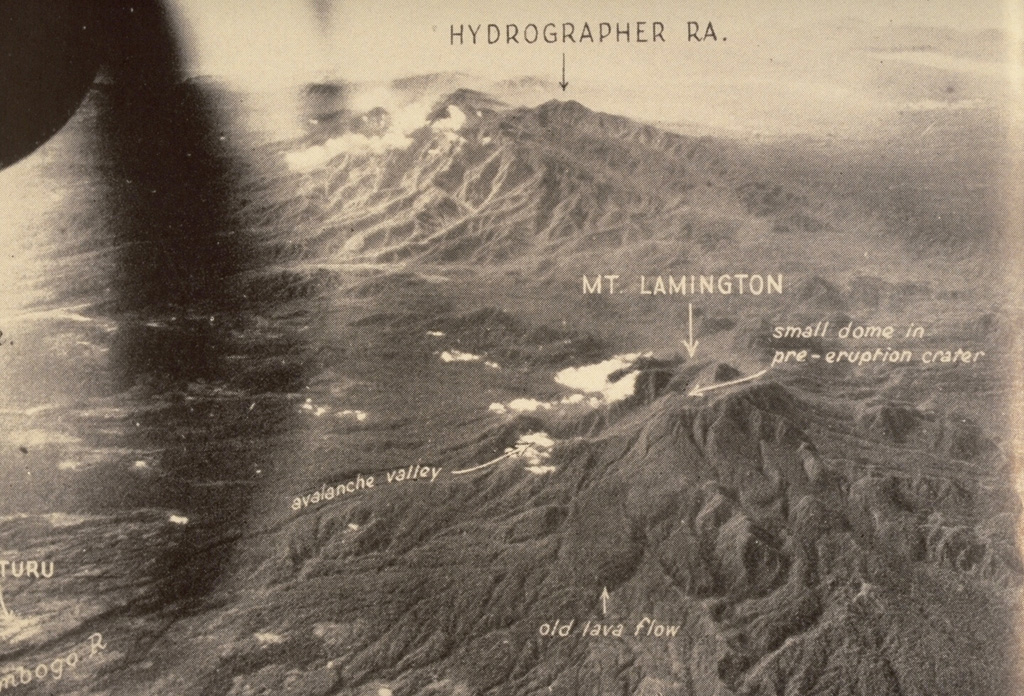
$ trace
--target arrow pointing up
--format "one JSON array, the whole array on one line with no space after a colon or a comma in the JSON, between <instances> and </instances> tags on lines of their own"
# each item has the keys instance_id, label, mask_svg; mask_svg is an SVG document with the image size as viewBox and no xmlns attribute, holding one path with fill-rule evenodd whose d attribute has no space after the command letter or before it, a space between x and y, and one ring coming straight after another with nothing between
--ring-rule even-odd
<instances>
[{"instance_id":1,"label":"arrow pointing up","mask_svg":"<svg viewBox=\"0 0 1024 696\"><path fill-rule=\"evenodd\" d=\"M566 61L565 54L563 51L562 60L562 77L559 83L563 92L567 89L568 83L566 80Z\"/></svg>"},{"instance_id":2,"label":"arrow pointing up","mask_svg":"<svg viewBox=\"0 0 1024 696\"><path fill-rule=\"evenodd\" d=\"M693 340L693 310L692 303L689 303L688 310L688 334L689 336L688 340L681 341L688 351L689 358L693 359L698 343L700 342Z\"/></svg>"},{"instance_id":3,"label":"arrow pointing up","mask_svg":"<svg viewBox=\"0 0 1024 696\"><path fill-rule=\"evenodd\" d=\"M603 616L607 616L607 602L610 597L607 588L605 586L601 595Z\"/></svg>"},{"instance_id":4,"label":"arrow pointing up","mask_svg":"<svg viewBox=\"0 0 1024 696\"><path fill-rule=\"evenodd\" d=\"M745 377L739 378L725 382L715 384L705 387L695 384L693 388L687 395L699 397L710 391L717 389L742 383L753 380L765 374L769 370L767 368L759 372Z\"/></svg>"}]
</instances>

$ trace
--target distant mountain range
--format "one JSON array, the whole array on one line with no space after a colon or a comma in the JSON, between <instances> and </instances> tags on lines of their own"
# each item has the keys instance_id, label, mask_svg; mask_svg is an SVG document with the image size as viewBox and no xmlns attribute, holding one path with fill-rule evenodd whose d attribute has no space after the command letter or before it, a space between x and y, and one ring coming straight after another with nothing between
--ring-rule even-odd
<instances>
[{"instance_id":1,"label":"distant mountain range","mask_svg":"<svg viewBox=\"0 0 1024 696\"><path fill-rule=\"evenodd\" d=\"M311 124L311 132L282 155L295 172L290 184L279 192L292 203L301 199L306 210L296 218L306 257L344 261L515 264L528 269L558 258L561 264L596 251L633 263L686 264L700 251L719 249L723 261L738 252L724 250L746 227L784 236L791 232L814 233L833 227L836 213L804 195L800 186L774 181L732 142L681 135L622 117L595 112L574 101L549 101L534 107L513 107L489 94L462 88L421 107L422 119L409 125L408 106L359 112L334 108Z\"/></svg>"}]
</instances>

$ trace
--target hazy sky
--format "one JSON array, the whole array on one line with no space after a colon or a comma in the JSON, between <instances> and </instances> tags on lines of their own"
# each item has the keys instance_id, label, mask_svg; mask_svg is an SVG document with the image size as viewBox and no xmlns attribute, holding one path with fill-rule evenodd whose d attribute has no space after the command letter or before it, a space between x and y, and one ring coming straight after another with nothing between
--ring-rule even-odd
<instances>
[{"instance_id":1,"label":"hazy sky","mask_svg":"<svg viewBox=\"0 0 1024 696\"><path fill-rule=\"evenodd\" d=\"M881 106L964 108L981 99L998 99L1008 80L1006 45L994 31L1021 28L1020 0L984 0L975 4L954 0L797 0L789 2L692 1L664 0L631 3L534 0L514 3L492 0L383 3L366 0L271 0L256 5L249 0L173 0L190 37L193 71L223 76L239 84L270 87L332 77L356 81L387 79L439 71L460 71L498 80L532 74L557 83L564 50L570 87L564 97L598 99L607 108L654 118L691 120L727 128L770 128L787 113L801 113L801 120L857 120ZM595 29L598 22L664 22L665 42L617 44L450 45L450 25L567 22L581 25L585 20ZM713 24L719 41L687 42L687 21ZM1020 46L1020 34L1009 43Z\"/></svg>"}]
</instances>

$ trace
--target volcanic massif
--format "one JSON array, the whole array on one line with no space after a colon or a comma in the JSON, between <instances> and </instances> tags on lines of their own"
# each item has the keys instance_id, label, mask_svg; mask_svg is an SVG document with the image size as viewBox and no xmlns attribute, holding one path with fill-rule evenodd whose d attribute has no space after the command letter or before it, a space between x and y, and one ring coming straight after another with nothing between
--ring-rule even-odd
<instances>
[{"instance_id":1,"label":"volcanic massif","mask_svg":"<svg viewBox=\"0 0 1024 696\"><path fill-rule=\"evenodd\" d=\"M1 689L68 694L627 694L631 696L1015 694L1021 561L1016 539L1020 507L1009 449L1009 385L1003 377L1013 343L1012 300L978 277L1001 269L988 180L914 164L896 168L897 154L839 142L757 142L687 135L557 100L520 108L503 94L451 88L451 75L390 84L395 103L362 111L348 106L349 85L321 83L302 92L305 131L282 140L233 123L245 102L212 84L185 85L220 98L218 135L206 152L225 188L188 190L218 225L132 240L117 227L144 193L109 175L128 160L106 150L93 124L110 98L99 84L66 131L19 167L61 197L26 226L22 309L4 327L4 372L18 379L4 409L2 563L47 562L52 578L5 577ZM738 276L778 277L778 292L641 293L659 278ZM825 360L830 353L888 350L910 360ZM593 290L595 277L619 277L615 292ZM974 361L924 358L958 350Z\"/></svg>"}]
</instances>

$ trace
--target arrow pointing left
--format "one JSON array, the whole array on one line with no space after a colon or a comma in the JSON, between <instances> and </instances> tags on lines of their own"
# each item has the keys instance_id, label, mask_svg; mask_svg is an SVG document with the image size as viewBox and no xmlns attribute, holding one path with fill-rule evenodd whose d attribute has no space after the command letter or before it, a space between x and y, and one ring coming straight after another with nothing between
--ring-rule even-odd
<instances>
[{"instance_id":1,"label":"arrow pointing left","mask_svg":"<svg viewBox=\"0 0 1024 696\"><path fill-rule=\"evenodd\" d=\"M735 385L747 382L758 378L768 372L767 368L754 374L736 379L707 386L702 386L696 383L687 396L692 396L697 397L702 396L707 392L721 388Z\"/></svg>"}]
</instances>

